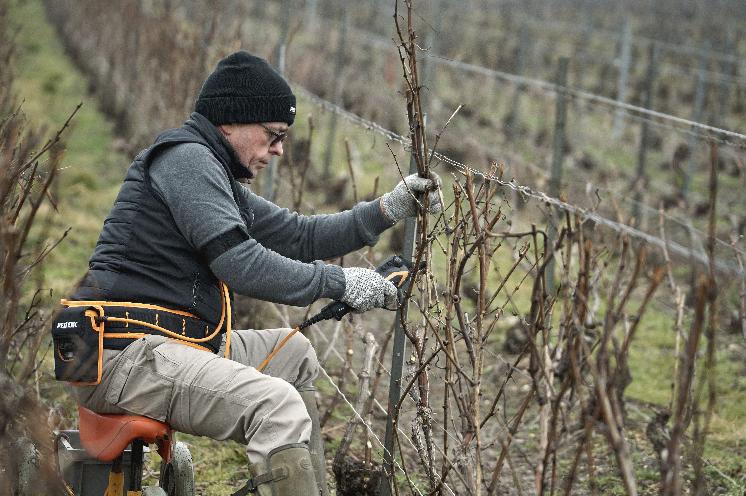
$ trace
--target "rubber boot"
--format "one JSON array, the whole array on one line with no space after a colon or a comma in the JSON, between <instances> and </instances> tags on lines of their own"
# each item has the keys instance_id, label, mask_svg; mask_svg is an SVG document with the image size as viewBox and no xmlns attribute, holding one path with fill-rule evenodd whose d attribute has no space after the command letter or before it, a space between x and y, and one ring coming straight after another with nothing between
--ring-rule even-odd
<instances>
[{"instance_id":1,"label":"rubber boot","mask_svg":"<svg viewBox=\"0 0 746 496\"><path fill-rule=\"evenodd\" d=\"M324 449L324 443L321 435L318 409L314 390L307 390L305 391L299 391L312 422L312 428L309 445L309 449L317 483L319 488L319 494L322 496L329 496L329 492L326 481L326 463Z\"/></svg>"},{"instance_id":2,"label":"rubber boot","mask_svg":"<svg viewBox=\"0 0 746 496\"><path fill-rule=\"evenodd\" d=\"M301 443L282 446L271 451L265 463L249 464L250 479L246 486L233 495L239 495L252 494L260 496L310 496L318 494L318 490L310 455L307 445Z\"/></svg>"}]
</instances>

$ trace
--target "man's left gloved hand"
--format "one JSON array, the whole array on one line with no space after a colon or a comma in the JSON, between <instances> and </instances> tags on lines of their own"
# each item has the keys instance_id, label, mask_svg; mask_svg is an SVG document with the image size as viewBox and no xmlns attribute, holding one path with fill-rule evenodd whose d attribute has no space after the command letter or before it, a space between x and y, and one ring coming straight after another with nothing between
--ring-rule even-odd
<instances>
[{"instance_id":1,"label":"man's left gloved hand","mask_svg":"<svg viewBox=\"0 0 746 496\"><path fill-rule=\"evenodd\" d=\"M409 175L404 180L399 182L395 188L390 192L385 194L381 197L381 206L386 216L395 222L408 217L412 217L416 215L419 207L418 202L423 200L423 193L427 192L429 196L429 213L436 214L442 210L439 191L441 181L438 175L430 171L430 178L424 178L420 177L416 174Z\"/></svg>"},{"instance_id":2,"label":"man's left gloved hand","mask_svg":"<svg viewBox=\"0 0 746 496\"><path fill-rule=\"evenodd\" d=\"M374 308L385 308L394 311L398 305L398 291L395 285L374 270L358 267L342 268L345 278L345 292L340 300L353 308L354 313L361 313Z\"/></svg>"}]
</instances>

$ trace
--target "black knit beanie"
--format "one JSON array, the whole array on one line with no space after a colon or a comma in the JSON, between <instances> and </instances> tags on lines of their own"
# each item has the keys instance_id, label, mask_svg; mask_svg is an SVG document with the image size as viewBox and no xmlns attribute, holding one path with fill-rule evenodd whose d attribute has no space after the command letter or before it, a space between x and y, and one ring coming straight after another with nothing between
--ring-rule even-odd
<instances>
[{"instance_id":1,"label":"black knit beanie","mask_svg":"<svg viewBox=\"0 0 746 496\"><path fill-rule=\"evenodd\" d=\"M254 56L244 51L239 51L221 60L215 69L204 82L195 104L195 111L203 115L215 125L272 122L285 122L290 126L294 121L296 110L296 99L289 86L282 76L277 72L263 59Z\"/></svg>"}]
</instances>

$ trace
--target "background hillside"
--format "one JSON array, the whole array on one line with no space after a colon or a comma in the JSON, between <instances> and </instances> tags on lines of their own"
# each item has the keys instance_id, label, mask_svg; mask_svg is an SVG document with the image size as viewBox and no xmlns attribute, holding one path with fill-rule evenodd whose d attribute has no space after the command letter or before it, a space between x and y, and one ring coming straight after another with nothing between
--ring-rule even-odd
<instances>
[{"instance_id":1,"label":"background hillside","mask_svg":"<svg viewBox=\"0 0 746 496\"><path fill-rule=\"evenodd\" d=\"M746 486L746 369L746 286L744 232L746 228L746 8L742 1L431 0L413 2L418 68L429 145L442 133L431 166L444 180L445 214L422 227L416 250L430 263L411 296L404 383L412 385L399 406L395 482L400 491L415 494L744 494ZM181 125L203 80L220 57L240 48L264 57L284 72L299 97L299 113L284 157L251 187L283 206L308 214L336 211L389 190L409 167L411 136L393 1L291 0L261 2L134 0L8 0L10 32L16 31L13 89L32 124L57 129L80 101L84 105L71 124L54 193L58 212L49 228L33 231L34 242L72 230L35 273L36 283L55 292L48 305L70 291L84 271L98 232L133 155L163 129ZM363 494L349 481L380 473L391 367L392 314L376 311L339 323L324 323L308 331L327 372L319 383L330 476L340 484L338 494ZM247 476L241 446L188 437L202 494L228 494ZM31 384L41 404L58 412L61 426L75 426L74 406L52 377L51 360L42 352L43 364ZM269 328L297 323L309 311L243 300L240 327ZM401 225L384 237L377 247L334 263L369 266L404 248ZM367 353L376 354L369 371L363 370ZM359 387L367 373L374 379L368 388ZM674 447L681 458L666 459ZM405 25L406 5L398 4Z\"/></svg>"}]
</instances>

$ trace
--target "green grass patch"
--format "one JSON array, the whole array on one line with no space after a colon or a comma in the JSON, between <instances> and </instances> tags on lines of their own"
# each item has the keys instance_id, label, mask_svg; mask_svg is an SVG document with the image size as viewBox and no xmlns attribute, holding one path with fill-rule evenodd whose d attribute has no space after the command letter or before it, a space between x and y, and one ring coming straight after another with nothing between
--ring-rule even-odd
<instances>
[{"instance_id":1,"label":"green grass patch","mask_svg":"<svg viewBox=\"0 0 746 496\"><path fill-rule=\"evenodd\" d=\"M57 238L69 227L69 236L53 251L43 269L44 285L52 288L56 297L65 295L83 274L103 221L113 201L129 159L112 149L114 135L111 123L99 112L95 98L88 93L86 80L69 61L53 29L46 21L42 3L37 0L16 0L11 2L10 17L12 24L18 28L17 50L13 68L16 74L14 89L31 126L46 128L50 134L61 127L79 102L84 104L62 137L66 147L57 184L51 193L58 199L59 212L51 216L52 224L49 234L50 241ZM32 234L31 240L44 234L37 231ZM47 206L43 214L50 213Z\"/></svg>"}]
</instances>

